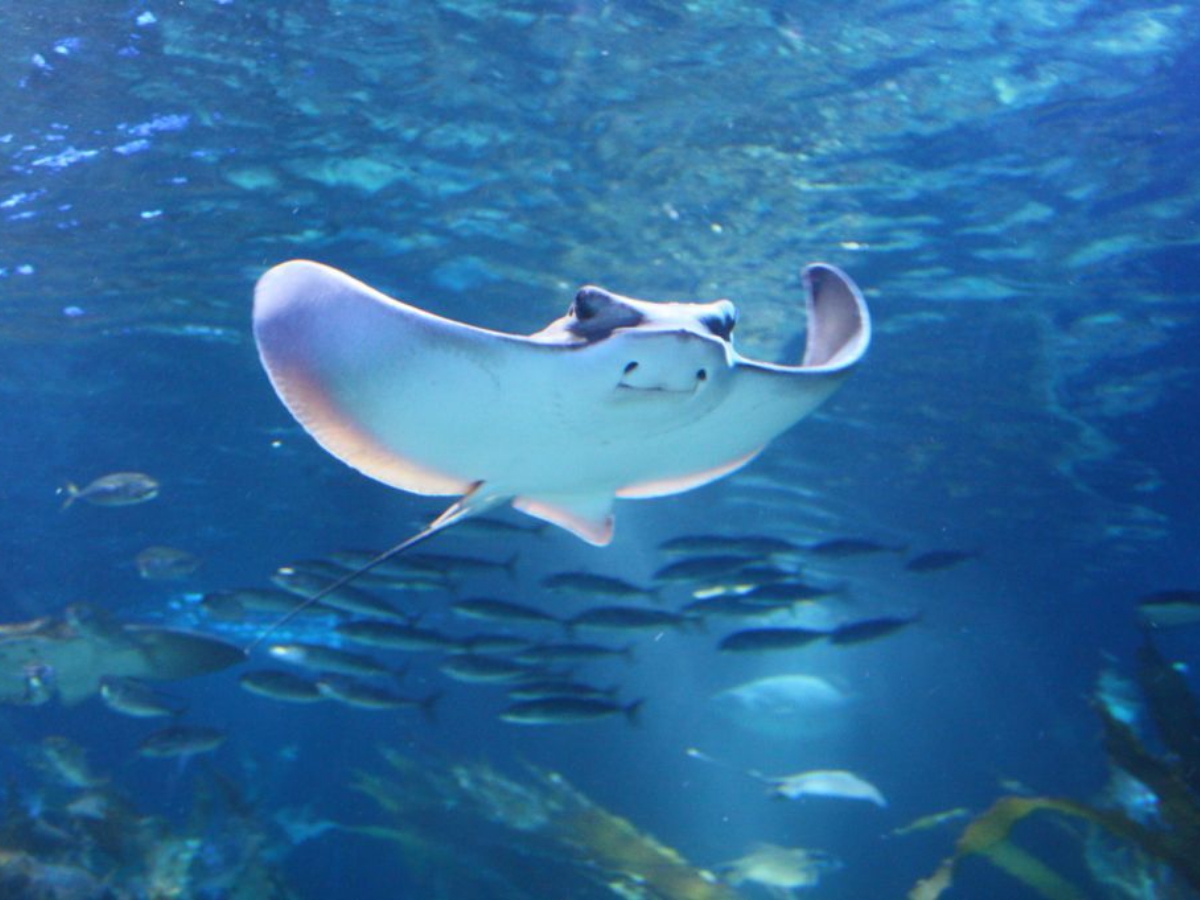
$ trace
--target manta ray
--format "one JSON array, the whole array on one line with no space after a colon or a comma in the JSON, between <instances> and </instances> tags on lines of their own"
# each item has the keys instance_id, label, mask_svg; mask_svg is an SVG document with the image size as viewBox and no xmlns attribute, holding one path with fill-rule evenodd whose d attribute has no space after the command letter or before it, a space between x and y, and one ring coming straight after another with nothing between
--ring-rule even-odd
<instances>
[{"instance_id":1,"label":"manta ray","mask_svg":"<svg viewBox=\"0 0 1200 900\"><path fill-rule=\"evenodd\" d=\"M259 355L277 394L298 422L327 452L376 481L415 494L453 496L458 498L423 531L377 558L377 562L464 518L503 503L567 530L595 546L612 539L614 499L662 497L700 487L739 469L831 395L864 355L870 340L870 318L862 294L849 276L831 264L809 264L802 273L808 320L804 356L795 366L746 359L732 345L738 310L729 300L699 303L644 301L587 285L578 291L565 315L533 334L519 335L481 328L439 316L385 295L337 269L313 261L295 260L276 265L261 277L255 289L253 324Z\"/></svg>"}]
</instances>

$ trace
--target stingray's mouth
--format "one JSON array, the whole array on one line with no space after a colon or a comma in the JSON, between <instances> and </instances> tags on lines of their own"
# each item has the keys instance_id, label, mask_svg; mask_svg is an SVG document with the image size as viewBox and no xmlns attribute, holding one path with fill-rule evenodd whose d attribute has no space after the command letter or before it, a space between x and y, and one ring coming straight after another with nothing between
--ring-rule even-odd
<instances>
[{"instance_id":1,"label":"stingray's mouth","mask_svg":"<svg viewBox=\"0 0 1200 900\"><path fill-rule=\"evenodd\" d=\"M652 395L662 395L689 396L694 394L698 387L698 383L688 388L675 388L659 385L632 385L622 381L615 386L618 391Z\"/></svg>"},{"instance_id":2,"label":"stingray's mouth","mask_svg":"<svg viewBox=\"0 0 1200 900\"><path fill-rule=\"evenodd\" d=\"M654 394L688 396L693 395L708 379L708 371L702 368L697 370L692 377L691 383L685 386L676 386L662 382L641 384L631 383L628 379L636 374L638 367L637 362L630 362L625 366L622 375L616 386L617 391L632 391L647 394Z\"/></svg>"}]
</instances>

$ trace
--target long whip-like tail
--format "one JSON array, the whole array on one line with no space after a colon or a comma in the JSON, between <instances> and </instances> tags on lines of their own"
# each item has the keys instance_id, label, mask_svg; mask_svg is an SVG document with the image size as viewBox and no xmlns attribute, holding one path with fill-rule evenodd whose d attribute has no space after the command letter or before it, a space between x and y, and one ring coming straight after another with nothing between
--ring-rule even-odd
<instances>
[{"instance_id":1,"label":"long whip-like tail","mask_svg":"<svg viewBox=\"0 0 1200 900\"><path fill-rule=\"evenodd\" d=\"M314 604L399 554L464 519L489 509L501 500L497 497L481 497L478 492L482 482L478 482L421 531L382 552L356 569L339 578L316 593L304 599L284 615L268 626L244 649L248 655L273 633Z\"/></svg>"}]
</instances>

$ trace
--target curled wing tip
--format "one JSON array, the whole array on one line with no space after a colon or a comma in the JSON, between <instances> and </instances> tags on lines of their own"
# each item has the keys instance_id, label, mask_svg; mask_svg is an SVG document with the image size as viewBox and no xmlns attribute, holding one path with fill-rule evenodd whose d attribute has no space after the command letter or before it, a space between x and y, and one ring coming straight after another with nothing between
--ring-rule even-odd
<instances>
[{"instance_id":1,"label":"curled wing tip","mask_svg":"<svg viewBox=\"0 0 1200 900\"><path fill-rule=\"evenodd\" d=\"M869 311L862 293L851 277L835 265L819 262L805 266L802 275L807 300L808 326L805 353L802 366L806 368L845 369L857 362L864 354L870 344L871 328Z\"/></svg>"},{"instance_id":2,"label":"curled wing tip","mask_svg":"<svg viewBox=\"0 0 1200 900\"><path fill-rule=\"evenodd\" d=\"M305 259L294 259L273 266L260 276L255 286L253 312L254 321L257 325L286 310L294 304L320 296L334 286L356 285L360 284L343 272L321 263ZM360 285L363 290L370 290L364 285Z\"/></svg>"}]
</instances>

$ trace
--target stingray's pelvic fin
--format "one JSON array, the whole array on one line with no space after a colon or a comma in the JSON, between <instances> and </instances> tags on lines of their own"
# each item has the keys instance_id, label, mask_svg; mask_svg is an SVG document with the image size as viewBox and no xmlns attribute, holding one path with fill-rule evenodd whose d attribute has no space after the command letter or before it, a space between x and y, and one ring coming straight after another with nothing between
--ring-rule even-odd
<instances>
[{"instance_id":1,"label":"stingray's pelvic fin","mask_svg":"<svg viewBox=\"0 0 1200 900\"><path fill-rule=\"evenodd\" d=\"M529 515L563 528L595 546L607 546L612 539L614 519L612 510L614 498L612 494L597 495L591 494L539 498L519 496L511 501L514 508Z\"/></svg>"},{"instance_id":2,"label":"stingray's pelvic fin","mask_svg":"<svg viewBox=\"0 0 1200 900\"><path fill-rule=\"evenodd\" d=\"M483 512L498 504L504 498L482 492L483 482L475 482L469 490L422 530L379 554L358 568L348 573L301 602L278 620L270 625L244 649L248 654L271 634L291 620L297 615L333 592L345 586L388 560L439 532L466 518Z\"/></svg>"}]
</instances>

